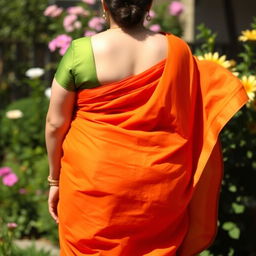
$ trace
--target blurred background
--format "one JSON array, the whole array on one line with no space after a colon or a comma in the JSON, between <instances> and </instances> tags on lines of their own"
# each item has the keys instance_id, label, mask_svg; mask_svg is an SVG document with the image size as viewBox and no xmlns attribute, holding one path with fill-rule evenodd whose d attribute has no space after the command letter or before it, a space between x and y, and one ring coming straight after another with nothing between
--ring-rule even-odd
<instances>
[{"instance_id":1,"label":"blurred background","mask_svg":"<svg viewBox=\"0 0 256 256\"><path fill-rule=\"evenodd\" d=\"M44 122L51 91L50 86L57 66L72 40L80 37L93 35L106 29L107 25L102 17L100 1L94 0L53 1L39 0L0 0L0 164L0 256L45 255L58 255L58 246L57 227L48 214L47 203L48 183L47 185L48 168L44 137ZM207 59L218 63L228 69L242 81L250 100L221 132L225 170L220 199L218 230L215 241L210 248L199 254L203 256L256 256L256 250L256 106L256 0L217 0L213 1L193 0L174 1L156 0L150 13L151 21L145 21L145 25L154 32L165 31L178 35L188 42L194 54L200 59Z\"/></svg>"}]
</instances>

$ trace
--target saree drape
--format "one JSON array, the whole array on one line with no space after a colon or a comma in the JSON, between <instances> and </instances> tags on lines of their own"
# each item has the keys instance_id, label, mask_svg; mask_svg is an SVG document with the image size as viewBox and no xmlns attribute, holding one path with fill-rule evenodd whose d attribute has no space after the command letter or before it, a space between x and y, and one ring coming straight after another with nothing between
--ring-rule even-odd
<instances>
[{"instance_id":1,"label":"saree drape","mask_svg":"<svg viewBox=\"0 0 256 256\"><path fill-rule=\"evenodd\" d=\"M192 55L188 46L180 39L172 35L166 35L168 42L168 57L144 72L110 84L106 84L92 89L78 90L75 115L63 144L63 154L60 181L60 198L58 207L59 221L59 236L62 256L83 255L118 256L192 256L206 248L212 241L216 233L218 200L223 167L221 150L218 136L221 130L229 120L247 101L247 95L239 80L228 71L217 64L207 61L199 61Z\"/></svg>"}]
</instances>

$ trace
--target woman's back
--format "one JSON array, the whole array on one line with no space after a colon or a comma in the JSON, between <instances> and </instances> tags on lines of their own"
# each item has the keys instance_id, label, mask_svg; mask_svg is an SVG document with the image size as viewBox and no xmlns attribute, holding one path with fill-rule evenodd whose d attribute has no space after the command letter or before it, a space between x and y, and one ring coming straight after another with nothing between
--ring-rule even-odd
<instances>
[{"instance_id":1,"label":"woman's back","mask_svg":"<svg viewBox=\"0 0 256 256\"><path fill-rule=\"evenodd\" d=\"M132 33L126 33L120 29L111 29L96 35L92 37L92 45L95 62L95 66L98 80L102 84L121 80L129 76L138 74L148 69L163 60L167 57L168 46L166 36L159 33L154 33L144 29L137 30Z\"/></svg>"}]
</instances>

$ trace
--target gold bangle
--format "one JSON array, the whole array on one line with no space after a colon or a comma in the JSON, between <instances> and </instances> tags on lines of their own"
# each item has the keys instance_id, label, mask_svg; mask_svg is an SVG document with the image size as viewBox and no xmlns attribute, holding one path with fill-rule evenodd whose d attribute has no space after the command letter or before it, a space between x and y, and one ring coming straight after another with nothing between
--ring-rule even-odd
<instances>
[{"instance_id":1,"label":"gold bangle","mask_svg":"<svg viewBox=\"0 0 256 256\"><path fill-rule=\"evenodd\" d=\"M55 180L57 179L52 179L49 175L48 178L48 182L49 186L59 186L59 179Z\"/></svg>"}]
</instances>

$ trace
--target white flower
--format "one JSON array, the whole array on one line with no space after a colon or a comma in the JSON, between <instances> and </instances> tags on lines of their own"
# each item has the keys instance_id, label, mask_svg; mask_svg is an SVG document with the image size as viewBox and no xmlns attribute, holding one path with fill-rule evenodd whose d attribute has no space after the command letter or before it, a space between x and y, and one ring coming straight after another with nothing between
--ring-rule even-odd
<instances>
[{"instance_id":1,"label":"white flower","mask_svg":"<svg viewBox=\"0 0 256 256\"><path fill-rule=\"evenodd\" d=\"M23 112L17 109L18 110L11 110L6 112L6 117L10 119L18 119L22 117L23 117Z\"/></svg>"},{"instance_id":2,"label":"white flower","mask_svg":"<svg viewBox=\"0 0 256 256\"><path fill-rule=\"evenodd\" d=\"M74 24L74 26L76 29L80 29L82 27L82 23L80 21L76 21Z\"/></svg>"},{"instance_id":3,"label":"white flower","mask_svg":"<svg viewBox=\"0 0 256 256\"><path fill-rule=\"evenodd\" d=\"M37 78L41 77L44 73L44 69L40 68L31 68L27 70L25 74L27 74L25 75L31 79Z\"/></svg>"},{"instance_id":4,"label":"white flower","mask_svg":"<svg viewBox=\"0 0 256 256\"><path fill-rule=\"evenodd\" d=\"M47 88L44 93L46 94L44 95L48 98L52 97L51 96L51 88Z\"/></svg>"}]
</instances>

